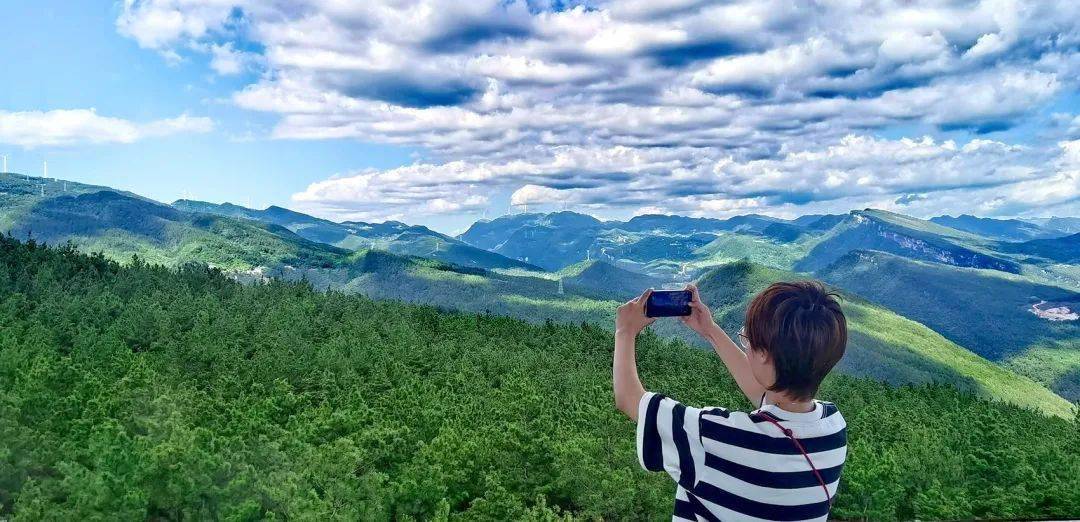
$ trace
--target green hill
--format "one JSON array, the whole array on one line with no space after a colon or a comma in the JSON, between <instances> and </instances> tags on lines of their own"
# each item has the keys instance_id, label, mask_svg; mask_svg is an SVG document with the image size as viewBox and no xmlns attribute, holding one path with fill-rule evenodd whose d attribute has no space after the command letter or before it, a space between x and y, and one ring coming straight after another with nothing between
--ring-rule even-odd
<instances>
[{"instance_id":1,"label":"green hill","mask_svg":"<svg viewBox=\"0 0 1080 522\"><path fill-rule=\"evenodd\" d=\"M29 237L52 244L72 242L87 252L100 252L113 259L128 260L134 254L152 262L173 266L189 262L205 263L231 270L245 270L260 266L296 265L326 267L347 263L349 252L303 239L285 228L226 217L191 214L132 194L99 187L16 176L3 176L0 180L3 203L0 207L0 222L5 226L0 231L24 239ZM41 187L46 187L45 196L41 195Z\"/></svg>"},{"instance_id":2,"label":"green hill","mask_svg":"<svg viewBox=\"0 0 1080 522\"><path fill-rule=\"evenodd\" d=\"M394 221L378 223L349 222L337 223L273 205L263 210L256 210L228 203L218 204L188 200L180 200L173 203L173 207L190 212L230 216L282 226L309 240L328 244L349 250L382 249L396 254L430 258L463 266L486 268L514 268L539 271L538 267L469 245L455 239L422 226L412 226Z\"/></svg>"},{"instance_id":3,"label":"green hill","mask_svg":"<svg viewBox=\"0 0 1080 522\"><path fill-rule=\"evenodd\" d=\"M604 221L571 212L559 212L550 214L528 214L505 216L494 220L477 222L458 238L470 244L534 263L550 271L556 271L585 260L603 260L617 266L659 277L686 279L686 267L708 266L749 256L763 262L775 260L788 266L807 252L801 244L820 234L820 229L767 216L747 215L725 219L697 218L669 215L639 215L627 221ZM734 257L728 256L728 245L733 249L750 246ZM752 256L759 243L764 250L762 256ZM812 223L828 220L819 215Z\"/></svg>"},{"instance_id":4,"label":"green hill","mask_svg":"<svg viewBox=\"0 0 1080 522\"><path fill-rule=\"evenodd\" d=\"M363 253L355 265L347 268L333 269L312 268L286 270L279 275L286 279L307 281L317 288L332 289L363 295L375 299L389 299L436 306L445 309L511 316L534 322L554 321L570 323L589 322L595 324L608 324L613 311L624 296L615 290L583 285L565 285L563 294L559 294L557 278L514 275L479 269L466 268L418 258L407 258L375 250Z\"/></svg>"},{"instance_id":5,"label":"green hill","mask_svg":"<svg viewBox=\"0 0 1080 522\"><path fill-rule=\"evenodd\" d=\"M884 211L867 209L862 211L853 211L849 217L829 230L794 267L797 271L810 272L822 269L854 250L878 250L909 258L962 267L985 268L1019 274L1022 269L1019 262L990 249L994 242L982 237L927 221Z\"/></svg>"},{"instance_id":6,"label":"green hill","mask_svg":"<svg viewBox=\"0 0 1080 522\"><path fill-rule=\"evenodd\" d=\"M1069 403L1040 384L980 357L935 332L925 325L903 317L892 311L841 290L843 297L842 305L849 322L849 348L838 369L846 374L877 379L896 384L933 382L948 383L990 398L995 398L1061 415L1068 415L1071 410ZM712 308L717 321L731 336L741 328L749 300L772 282L799 279L803 276L743 261L726 265L706 273L698 282L702 297ZM661 335L677 337L696 344L701 343L676 320L659 323L657 330Z\"/></svg>"},{"instance_id":7,"label":"green hill","mask_svg":"<svg viewBox=\"0 0 1080 522\"><path fill-rule=\"evenodd\" d=\"M521 218L512 216L473 226L458 238L468 243L506 256L533 264L550 271L556 271L568 266L588 259L590 248L603 229L602 222L592 217L570 212L527 215Z\"/></svg>"},{"instance_id":8,"label":"green hill","mask_svg":"<svg viewBox=\"0 0 1080 522\"><path fill-rule=\"evenodd\" d=\"M773 238L733 233L722 233L712 242L698 249L695 253L697 259L695 265L706 266L720 264L745 259L771 267L781 269L790 269L808 253L814 241L811 237L801 236L795 241L783 242Z\"/></svg>"},{"instance_id":9,"label":"green hill","mask_svg":"<svg viewBox=\"0 0 1080 522\"><path fill-rule=\"evenodd\" d=\"M612 299L624 301L641 294L647 288L660 288L666 281L650 276L622 269L603 261L586 261L565 268L557 273L558 277L562 279L565 288L580 295L593 297L601 299Z\"/></svg>"},{"instance_id":10,"label":"green hill","mask_svg":"<svg viewBox=\"0 0 1080 522\"><path fill-rule=\"evenodd\" d=\"M611 396L611 333L590 326L534 325L503 317L457 313L314 290L303 284L240 285L211 270L188 266L177 271L139 264L123 267L104 259L28 245L0 238L0 518L17 520L170 519L521 520L656 520L670 518L674 485L666 476L641 472L635 456L633 425L613 408ZM938 386L895 387L837 375L827 380L819 396L838 404L848 424L849 455L832 515L840 519L900 520L929 519L1073 518L1080 510L1080 457L1075 446L1080 420L1056 418ZM692 404L748 408L716 356L646 333L639 342L640 373L648 387Z\"/></svg>"},{"instance_id":11,"label":"green hill","mask_svg":"<svg viewBox=\"0 0 1080 522\"><path fill-rule=\"evenodd\" d=\"M991 360L1004 362L1072 400L1080 399L1076 391L1080 382L1080 320L1052 320L1036 315L1034 307L1044 310L1056 307L1066 307L1073 311L1080 310L1080 293L991 270L966 269L915 261L885 253L855 251L817 274L823 279L881 304L909 318L923 323L957 343ZM1038 356L1028 354L1028 350L1039 350Z\"/></svg>"}]
</instances>

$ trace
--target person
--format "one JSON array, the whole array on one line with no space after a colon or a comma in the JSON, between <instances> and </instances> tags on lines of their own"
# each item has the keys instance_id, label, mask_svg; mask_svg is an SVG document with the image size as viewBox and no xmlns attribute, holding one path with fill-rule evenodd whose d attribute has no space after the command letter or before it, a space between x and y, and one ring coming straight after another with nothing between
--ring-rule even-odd
<instances>
[{"instance_id":1,"label":"person","mask_svg":"<svg viewBox=\"0 0 1080 522\"><path fill-rule=\"evenodd\" d=\"M847 341L846 321L836 295L815 281L777 282L754 297L747 310L743 330L739 332L742 349L717 325L695 286L686 287L692 293L691 314L680 319L709 342L755 409L748 413L719 408L694 408L657 393L646 392L636 372L635 337L656 319L645 316L645 307L652 289L617 309L613 381L616 407L637 423L637 452L641 466L648 471L665 472L677 483L672 520L827 520L846 457L846 423L834 404L813 399L822 381L844 354Z\"/></svg>"}]
</instances>

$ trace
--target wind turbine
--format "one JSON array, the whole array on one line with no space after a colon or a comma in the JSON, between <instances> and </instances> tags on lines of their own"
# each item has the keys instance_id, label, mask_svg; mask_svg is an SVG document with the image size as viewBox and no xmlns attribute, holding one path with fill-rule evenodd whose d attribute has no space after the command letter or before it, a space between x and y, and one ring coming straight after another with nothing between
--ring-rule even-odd
<instances>
[{"instance_id":1,"label":"wind turbine","mask_svg":"<svg viewBox=\"0 0 1080 522\"><path fill-rule=\"evenodd\" d=\"M0 173L6 173L8 172L7 163L8 158L7 154L2 156L3 162L3 169Z\"/></svg>"}]
</instances>

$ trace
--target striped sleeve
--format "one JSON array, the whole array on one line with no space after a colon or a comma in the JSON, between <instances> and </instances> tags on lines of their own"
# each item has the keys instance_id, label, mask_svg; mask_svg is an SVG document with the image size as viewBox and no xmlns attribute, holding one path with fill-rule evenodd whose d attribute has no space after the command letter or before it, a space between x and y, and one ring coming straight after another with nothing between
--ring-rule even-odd
<instances>
[{"instance_id":1,"label":"striped sleeve","mask_svg":"<svg viewBox=\"0 0 1080 522\"><path fill-rule=\"evenodd\" d=\"M638 409L637 438L637 450L640 464L647 471L665 471L679 484L685 488L692 489L696 483L697 470L704 464L704 452L699 434L700 409L688 407L674 400L655 393L646 393L639 402Z\"/></svg>"}]
</instances>

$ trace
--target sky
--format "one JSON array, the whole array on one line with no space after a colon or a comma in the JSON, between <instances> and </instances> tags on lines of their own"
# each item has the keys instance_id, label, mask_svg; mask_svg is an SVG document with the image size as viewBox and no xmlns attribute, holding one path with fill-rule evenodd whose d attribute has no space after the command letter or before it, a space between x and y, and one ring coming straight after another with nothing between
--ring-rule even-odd
<instances>
[{"instance_id":1,"label":"sky","mask_svg":"<svg viewBox=\"0 0 1080 522\"><path fill-rule=\"evenodd\" d=\"M130 190L165 202L186 198L256 207L278 205L336 220L400 220L457 233L473 221L513 212L567 209L620 220L644 212L723 217L751 212L785 217L875 207L921 217L966 213L992 217L1080 215L1080 1L787 1L627 0L621 1L411 0L144 0L0 2L0 149L12 171L39 174L46 159L50 176Z\"/></svg>"}]
</instances>

